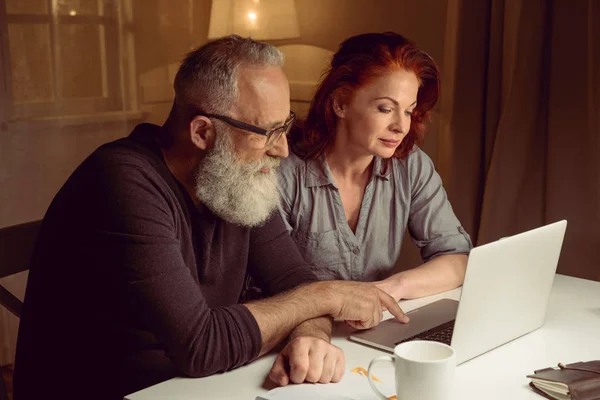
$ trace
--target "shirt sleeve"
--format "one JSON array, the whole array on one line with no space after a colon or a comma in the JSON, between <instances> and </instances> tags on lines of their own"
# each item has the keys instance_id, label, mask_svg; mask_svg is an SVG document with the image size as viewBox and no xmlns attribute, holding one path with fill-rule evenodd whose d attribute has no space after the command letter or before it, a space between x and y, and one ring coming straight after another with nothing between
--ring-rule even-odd
<instances>
[{"instance_id":1,"label":"shirt sleeve","mask_svg":"<svg viewBox=\"0 0 600 400\"><path fill-rule=\"evenodd\" d=\"M252 276L256 279L258 286L265 290L267 295L273 295L291 289L300 285L318 280L311 268L305 261L287 230L281 216L278 212L274 212L269 220L262 226L252 230L249 253L249 259Z\"/></svg>"},{"instance_id":2,"label":"shirt sleeve","mask_svg":"<svg viewBox=\"0 0 600 400\"><path fill-rule=\"evenodd\" d=\"M279 205L278 210L279 212L285 227L288 233L292 233L293 229L291 225L291 205L288 198L281 191L281 196Z\"/></svg>"},{"instance_id":3,"label":"shirt sleeve","mask_svg":"<svg viewBox=\"0 0 600 400\"><path fill-rule=\"evenodd\" d=\"M295 193L297 182L297 166L293 163L292 159L296 157L290 148L290 156L287 158L282 160L278 172L278 188L280 193L279 212L282 218L285 227L289 234L293 231L291 214L292 212L292 205L294 202Z\"/></svg>"},{"instance_id":4,"label":"shirt sleeve","mask_svg":"<svg viewBox=\"0 0 600 400\"><path fill-rule=\"evenodd\" d=\"M407 162L411 192L411 199L408 224L409 232L413 241L420 250L421 256L425 263L436 256L448 254L468 254L473 246L469 236L460 223L453 211L439 175L435 170L433 162L422 150L418 149L408 156Z\"/></svg>"},{"instance_id":5,"label":"shirt sleeve","mask_svg":"<svg viewBox=\"0 0 600 400\"><path fill-rule=\"evenodd\" d=\"M201 377L232 369L247 363L258 356L261 344L260 330L254 318L246 308L240 305L210 308L199 286L185 262L178 234L177 224L183 223L177 219L179 203L170 199L168 187L144 165L111 163L94 167L94 178L90 188L94 230L88 244L90 253L97 254L94 261L97 271L114 274L114 282L124 300L123 306L128 308L136 326L143 327L155 336L176 368L184 374L193 377Z\"/></svg>"}]
</instances>

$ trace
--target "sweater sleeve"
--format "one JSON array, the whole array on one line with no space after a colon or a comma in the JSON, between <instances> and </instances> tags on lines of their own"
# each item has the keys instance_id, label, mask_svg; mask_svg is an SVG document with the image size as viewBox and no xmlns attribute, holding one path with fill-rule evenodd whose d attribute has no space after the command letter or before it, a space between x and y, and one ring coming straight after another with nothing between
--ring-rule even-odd
<instances>
[{"instance_id":1,"label":"sweater sleeve","mask_svg":"<svg viewBox=\"0 0 600 400\"><path fill-rule=\"evenodd\" d=\"M310 265L305 261L288 232L280 213L276 211L264 225L252 230L249 253L250 271L260 287L264 289L269 296L291 289L300 285L318 280Z\"/></svg>"},{"instance_id":2,"label":"sweater sleeve","mask_svg":"<svg viewBox=\"0 0 600 400\"><path fill-rule=\"evenodd\" d=\"M181 206L173 197L173 193L151 166L127 161L96 165L93 169L93 181L90 199L94 216L92 238L89 244L89 251L95 254L95 264L98 271L104 270L113 275L120 293L135 323L155 336L176 368L184 374L193 377L206 376L238 367L256 358L260 352L261 336L257 323L249 311L239 304L218 308L210 308L186 261L180 241L181 224L185 222Z\"/></svg>"}]
</instances>

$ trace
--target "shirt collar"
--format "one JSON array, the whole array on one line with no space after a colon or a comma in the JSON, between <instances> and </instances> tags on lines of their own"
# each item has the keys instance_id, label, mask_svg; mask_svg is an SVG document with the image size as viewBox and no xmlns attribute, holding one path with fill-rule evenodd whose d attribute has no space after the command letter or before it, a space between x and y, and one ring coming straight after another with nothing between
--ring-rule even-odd
<instances>
[{"instance_id":1,"label":"shirt collar","mask_svg":"<svg viewBox=\"0 0 600 400\"><path fill-rule=\"evenodd\" d=\"M305 179L306 187L314 187L331 185L337 188L337 186L334 181L329 167L324 154L320 154L317 158L306 160ZM379 157L375 157L375 163L373 171L373 175L384 180L389 181L389 177L391 169L391 159L387 159L383 160Z\"/></svg>"},{"instance_id":2,"label":"shirt collar","mask_svg":"<svg viewBox=\"0 0 600 400\"><path fill-rule=\"evenodd\" d=\"M306 160L305 182L307 187L314 187L330 185L330 184L337 188L333 179L327 162L324 154L323 153L314 158L310 158Z\"/></svg>"}]
</instances>

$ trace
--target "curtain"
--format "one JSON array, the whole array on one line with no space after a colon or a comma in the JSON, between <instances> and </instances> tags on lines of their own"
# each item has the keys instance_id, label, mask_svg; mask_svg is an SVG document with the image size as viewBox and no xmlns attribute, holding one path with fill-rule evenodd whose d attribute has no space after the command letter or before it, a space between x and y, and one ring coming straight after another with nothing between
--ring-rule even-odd
<instances>
[{"instance_id":1,"label":"curtain","mask_svg":"<svg viewBox=\"0 0 600 400\"><path fill-rule=\"evenodd\" d=\"M557 272L588 279L600 280L600 61L600 2L596 0L450 0L448 8L441 105L441 125L438 140L437 164L455 211L478 245L562 219L569 221Z\"/></svg>"}]
</instances>

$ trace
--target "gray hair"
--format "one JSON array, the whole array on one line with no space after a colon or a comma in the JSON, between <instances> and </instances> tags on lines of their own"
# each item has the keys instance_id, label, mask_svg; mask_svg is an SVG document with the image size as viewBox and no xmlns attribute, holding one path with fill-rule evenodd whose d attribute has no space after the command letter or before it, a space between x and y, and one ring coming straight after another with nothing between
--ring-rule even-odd
<instances>
[{"instance_id":1,"label":"gray hair","mask_svg":"<svg viewBox=\"0 0 600 400\"><path fill-rule=\"evenodd\" d=\"M238 70L242 65L263 67L274 66L282 66L284 62L284 54L274 46L248 38L243 38L237 35L230 35L208 43L190 52L182 62L175 78L174 85L176 104L188 107L192 106L200 108L203 112L212 113L225 113L235 104L238 95L237 90Z\"/></svg>"}]
</instances>

